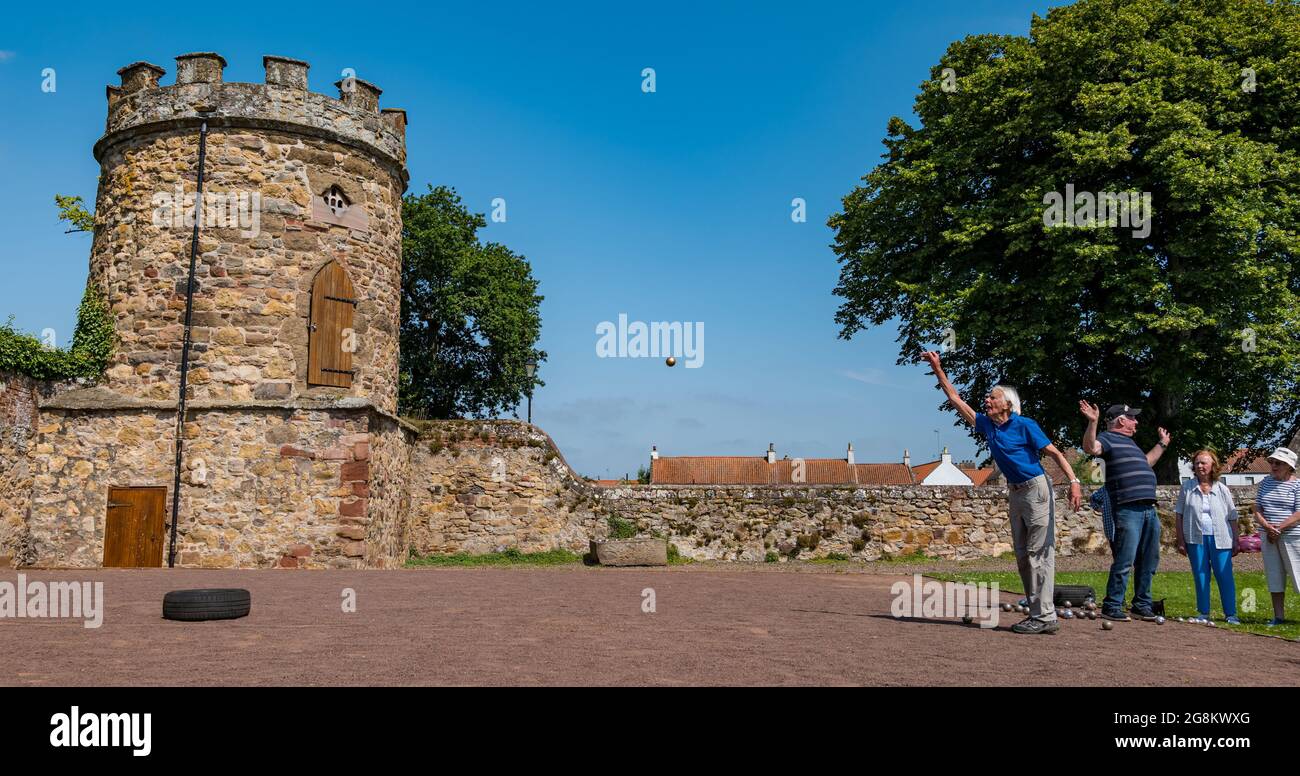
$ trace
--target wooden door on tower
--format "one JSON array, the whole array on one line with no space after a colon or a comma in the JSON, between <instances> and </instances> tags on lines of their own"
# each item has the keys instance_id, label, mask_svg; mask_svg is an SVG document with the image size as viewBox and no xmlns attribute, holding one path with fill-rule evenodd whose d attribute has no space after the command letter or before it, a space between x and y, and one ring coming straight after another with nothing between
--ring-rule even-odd
<instances>
[{"instance_id":1,"label":"wooden door on tower","mask_svg":"<svg viewBox=\"0 0 1300 776\"><path fill-rule=\"evenodd\" d=\"M311 304L307 383L311 385L350 387L354 373L352 367L352 353L356 346L356 337L353 328L353 320L357 301L353 287L344 269L336 262L330 262L321 269L313 284Z\"/></svg>"}]
</instances>

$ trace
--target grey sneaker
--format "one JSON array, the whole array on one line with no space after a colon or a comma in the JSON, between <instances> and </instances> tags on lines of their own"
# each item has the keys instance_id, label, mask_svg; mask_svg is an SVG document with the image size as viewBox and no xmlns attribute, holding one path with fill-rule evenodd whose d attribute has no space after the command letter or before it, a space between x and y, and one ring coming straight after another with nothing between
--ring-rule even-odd
<instances>
[{"instance_id":1,"label":"grey sneaker","mask_svg":"<svg viewBox=\"0 0 1300 776\"><path fill-rule=\"evenodd\" d=\"M1111 612L1103 611L1100 615L1102 619L1107 620L1121 622L1130 622L1132 618L1121 612Z\"/></svg>"},{"instance_id":2,"label":"grey sneaker","mask_svg":"<svg viewBox=\"0 0 1300 776\"><path fill-rule=\"evenodd\" d=\"M1060 629L1059 623L1055 620L1047 621L1037 619L1030 617L1012 626L1012 632L1020 634L1052 634L1058 632Z\"/></svg>"}]
</instances>

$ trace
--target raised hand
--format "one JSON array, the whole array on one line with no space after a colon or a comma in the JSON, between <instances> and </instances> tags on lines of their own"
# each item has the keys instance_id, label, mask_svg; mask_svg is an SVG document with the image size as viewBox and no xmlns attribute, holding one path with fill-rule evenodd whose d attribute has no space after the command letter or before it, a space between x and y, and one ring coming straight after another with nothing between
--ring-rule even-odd
<instances>
[{"instance_id":1,"label":"raised hand","mask_svg":"<svg viewBox=\"0 0 1300 776\"><path fill-rule=\"evenodd\" d=\"M1159 439L1160 443L1166 447L1168 447L1171 440L1171 436L1165 428L1161 427L1158 430Z\"/></svg>"},{"instance_id":2,"label":"raised hand","mask_svg":"<svg viewBox=\"0 0 1300 776\"><path fill-rule=\"evenodd\" d=\"M922 353L922 358L932 369L937 376L942 370L940 360L940 354L936 351L927 351Z\"/></svg>"},{"instance_id":3,"label":"raised hand","mask_svg":"<svg viewBox=\"0 0 1300 776\"><path fill-rule=\"evenodd\" d=\"M1085 401L1081 400L1079 404L1081 414L1091 422L1095 422L1099 420L1100 412L1098 407Z\"/></svg>"}]
</instances>

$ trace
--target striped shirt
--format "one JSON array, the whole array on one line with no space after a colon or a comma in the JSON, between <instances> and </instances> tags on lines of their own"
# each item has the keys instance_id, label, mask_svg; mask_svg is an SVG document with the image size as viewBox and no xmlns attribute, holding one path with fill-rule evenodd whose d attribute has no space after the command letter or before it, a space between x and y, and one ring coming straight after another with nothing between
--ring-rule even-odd
<instances>
[{"instance_id":1,"label":"striped shirt","mask_svg":"<svg viewBox=\"0 0 1300 776\"><path fill-rule=\"evenodd\" d=\"M1136 502L1155 502L1157 479L1154 471L1147 461L1146 455L1129 436L1105 430L1097 435L1097 439L1103 450L1101 457L1106 462L1106 487L1110 494L1114 508Z\"/></svg>"},{"instance_id":2,"label":"striped shirt","mask_svg":"<svg viewBox=\"0 0 1300 776\"><path fill-rule=\"evenodd\" d=\"M1279 525L1300 509L1300 479L1293 478L1287 481L1279 481L1268 475L1259 485L1256 498L1256 503L1266 520L1273 525Z\"/></svg>"}]
</instances>

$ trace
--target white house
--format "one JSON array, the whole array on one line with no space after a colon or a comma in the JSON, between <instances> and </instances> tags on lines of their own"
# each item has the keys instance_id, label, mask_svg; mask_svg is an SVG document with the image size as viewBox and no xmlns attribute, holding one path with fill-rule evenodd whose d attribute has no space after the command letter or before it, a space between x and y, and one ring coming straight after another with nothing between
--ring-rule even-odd
<instances>
[{"instance_id":1,"label":"white house","mask_svg":"<svg viewBox=\"0 0 1300 776\"><path fill-rule=\"evenodd\" d=\"M954 463L946 446L939 461L922 464L912 468L917 484L928 485L960 485L969 486L974 484L972 478Z\"/></svg>"}]
</instances>

